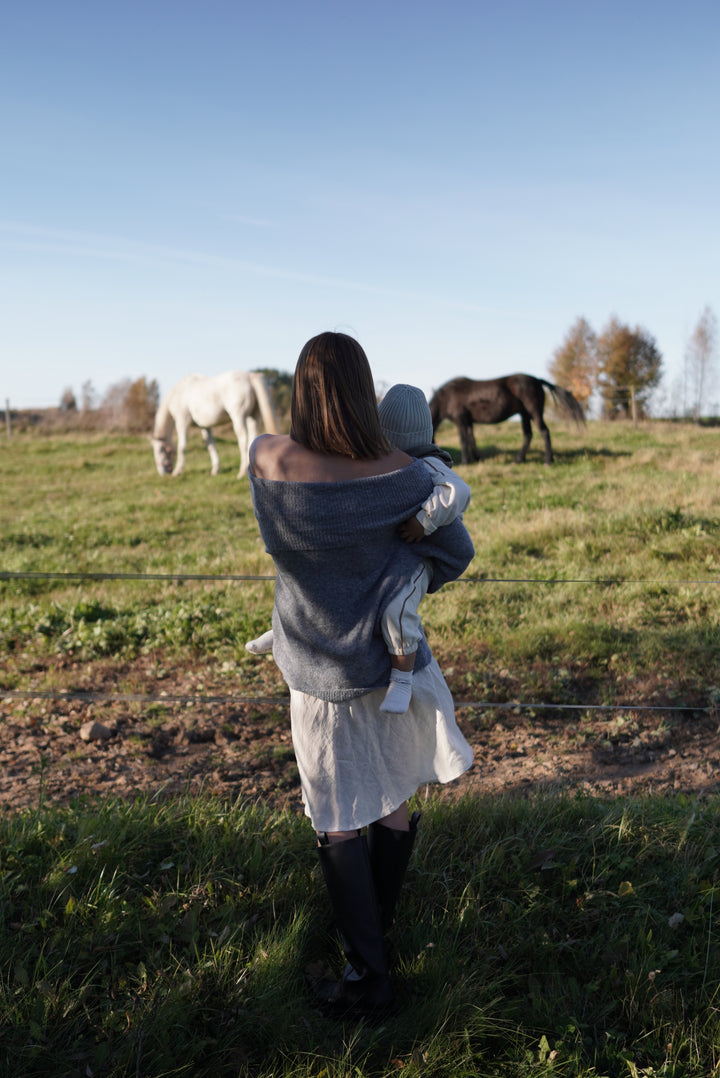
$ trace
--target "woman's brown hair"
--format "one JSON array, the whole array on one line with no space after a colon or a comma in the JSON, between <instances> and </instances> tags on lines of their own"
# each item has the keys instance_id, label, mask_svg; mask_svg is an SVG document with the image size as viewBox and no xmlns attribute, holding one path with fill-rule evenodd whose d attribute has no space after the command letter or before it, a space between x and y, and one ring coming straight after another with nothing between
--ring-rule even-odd
<instances>
[{"instance_id":1,"label":"woman's brown hair","mask_svg":"<svg viewBox=\"0 0 720 1078\"><path fill-rule=\"evenodd\" d=\"M325 332L310 339L302 349L295 369L291 401L291 437L306 448L322 453L346 456L355 459L379 459L393 449L381 429L372 374L365 352L356 340L342 333Z\"/></svg>"}]
</instances>

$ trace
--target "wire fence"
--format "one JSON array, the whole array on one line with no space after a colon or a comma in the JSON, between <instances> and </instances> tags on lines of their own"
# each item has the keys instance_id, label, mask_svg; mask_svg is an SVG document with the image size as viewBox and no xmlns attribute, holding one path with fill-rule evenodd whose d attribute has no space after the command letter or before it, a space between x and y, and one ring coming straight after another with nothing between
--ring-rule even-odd
<instances>
[{"instance_id":1,"label":"wire fence","mask_svg":"<svg viewBox=\"0 0 720 1078\"><path fill-rule=\"evenodd\" d=\"M35 700L60 700L90 703L127 703L179 705L289 706L290 696L248 696L237 694L196 695L161 693L118 693L81 690L0 690L0 699L24 701ZM276 579L274 574L240 574L61 571L0 571L0 580L6 580L129 581L162 581L175 583L186 581L254 582L259 581L271 582ZM471 710L547 711L644 712L663 712L704 714L717 714L720 710L719 704L701 705L669 704L665 705L629 703L609 704L506 701L456 700L456 707ZM521 578L476 575L462 577L450 583L458 585L494 584L615 586L630 585L701 586L720 584L720 578L682 579L677 580L615 577L589 578Z\"/></svg>"},{"instance_id":2,"label":"wire fence","mask_svg":"<svg viewBox=\"0 0 720 1078\"><path fill-rule=\"evenodd\" d=\"M275 581L275 574L148 573L144 572L64 571L0 571L0 581L58 579L72 581L134 580L139 581L147 580L172 582L193 581L217 581L230 582L253 581ZM480 574L461 577L444 585L479 584L491 583L559 585L566 584L613 586L633 584L638 585L720 585L720 578L678 579L611 577L583 578L571 578L559 577L541 578L491 577Z\"/></svg>"},{"instance_id":3,"label":"wire fence","mask_svg":"<svg viewBox=\"0 0 720 1078\"><path fill-rule=\"evenodd\" d=\"M88 703L122 703L131 702L144 704L223 705L245 706L270 705L289 707L290 696L245 696L234 694L206 695L123 693L116 693L79 690L0 690L0 699L29 701L34 699L76 701ZM718 714L720 709L713 705L668 705L625 703L619 704L582 704L510 701L473 701L455 700L455 708L473 710L503 710L512 711L531 710L623 712L676 712Z\"/></svg>"},{"instance_id":4,"label":"wire fence","mask_svg":"<svg viewBox=\"0 0 720 1078\"><path fill-rule=\"evenodd\" d=\"M275 575L179 573L115 572L65 571L0 571L0 580L30 580L57 579L70 581L137 580L148 580L174 582L185 581L275 581Z\"/></svg>"}]
</instances>

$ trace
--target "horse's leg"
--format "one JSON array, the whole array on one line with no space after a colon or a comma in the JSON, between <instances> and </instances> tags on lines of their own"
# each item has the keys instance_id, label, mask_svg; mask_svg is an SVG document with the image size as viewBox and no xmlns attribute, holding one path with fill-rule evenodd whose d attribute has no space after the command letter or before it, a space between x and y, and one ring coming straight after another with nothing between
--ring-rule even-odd
<instances>
[{"instance_id":1,"label":"horse's leg","mask_svg":"<svg viewBox=\"0 0 720 1078\"><path fill-rule=\"evenodd\" d=\"M526 455L532 439L532 433L531 418L527 412L520 412L523 434L523 440L522 445L515 459L517 463L521 463L525 461Z\"/></svg>"},{"instance_id":2,"label":"horse's leg","mask_svg":"<svg viewBox=\"0 0 720 1078\"><path fill-rule=\"evenodd\" d=\"M545 452L544 463L547 465L553 463L554 457L552 448L549 428L547 426L542 415L537 419L537 424L544 438Z\"/></svg>"},{"instance_id":3,"label":"horse's leg","mask_svg":"<svg viewBox=\"0 0 720 1078\"><path fill-rule=\"evenodd\" d=\"M231 417L238 444L240 459L240 464L237 478L241 478L247 473L249 446L257 435L257 423L253 416L248 415L244 418L239 416Z\"/></svg>"},{"instance_id":4,"label":"horse's leg","mask_svg":"<svg viewBox=\"0 0 720 1078\"><path fill-rule=\"evenodd\" d=\"M238 474L239 479L247 472L250 446L257 436L258 430L257 422L253 416L248 416L246 420L246 441L244 451L241 450L240 468Z\"/></svg>"},{"instance_id":5,"label":"horse's leg","mask_svg":"<svg viewBox=\"0 0 720 1078\"><path fill-rule=\"evenodd\" d=\"M218 474L220 469L220 461L212 433L211 428L201 428L202 436L209 453L211 460L211 473L213 476Z\"/></svg>"},{"instance_id":6,"label":"horse's leg","mask_svg":"<svg viewBox=\"0 0 720 1078\"><path fill-rule=\"evenodd\" d=\"M469 456L469 447L467 433L467 425L464 421L458 420L456 426L459 438L461 454L461 463L466 464L470 463Z\"/></svg>"},{"instance_id":7,"label":"horse's leg","mask_svg":"<svg viewBox=\"0 0 720 1078\"><path fill-rule=\"evenodd\" d=\"M466 464L473 463L479 459L479 454L474 437L473 422L471 417L464 415L461 419L457 420L456 424L459 436L461 449L461 463Z\"/></svg>"},{"instance_id":8,"label":"horse's leg","mask_svg":"<svg viewBox=\"0 0 720 1078\"><path fill-rule=\"evenodd\" d=\"M468 417L467 424L467 434L469 450L469 454L471 462L476 462L480 460L480 453L477 446L474 434L474 424L471 416Z\"/></svg>"},{"instance_id":9,"label":"horse's leg","mask_svg":"<svg viewBox=\"0 0 720 1078\"><path fill-rule=\"evenodd\" d=\"M176 418L177 448L177 453L175 465L172 472L173 476L178 476L184 471L185 453L187 442L188 423Z\"/></svg>"}]
</instances>

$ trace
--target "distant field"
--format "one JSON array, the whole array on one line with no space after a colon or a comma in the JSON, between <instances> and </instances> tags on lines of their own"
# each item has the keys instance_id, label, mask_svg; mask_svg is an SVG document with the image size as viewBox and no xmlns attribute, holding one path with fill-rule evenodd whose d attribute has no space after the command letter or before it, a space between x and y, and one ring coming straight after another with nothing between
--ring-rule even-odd
<instances>
[{"instance_id":1,"label":"distant field","mask_svg":"<svg viewBox=\"0 0 720 1078\"><path fill-rule=\"evenodd\" d=\"M655 699L706 704L718 685L720 545L720 432L711 428L655 423L638 426L591 422L584 434L553 424L557 463L544 467L537 436L527 464L511 463L521 435L517 423L476 428L483 461L457 470L470 484L474 495L466 519L477 553L467 574L474 582L452 585L423 605L430 642L444 661L462 668L461 683L452 686L467 698L509 696L591 703L633 700L652 691ZM235 479L237 448L228 437L219 441L223 473L210 477L208 456L195 433L184 475L176 480L157 476L145 438L107 435L18 436L0 445L2 571L9 572L104 572L271 575L273 571L254 522L247 481ZM210 666L230 660L249 670L243 640L266 625L272 609L272 585L261 582L196 581L182 586L164 581L85 581L50 579L0 581L0 644L7 655L6 684L22 688L30 658L35 667L51 654L71 655L75 661L161 650L164 658L197 656ZM456 446L454 427L444 425L437 438L452 449Z\"/></svg>"}]
</instances>

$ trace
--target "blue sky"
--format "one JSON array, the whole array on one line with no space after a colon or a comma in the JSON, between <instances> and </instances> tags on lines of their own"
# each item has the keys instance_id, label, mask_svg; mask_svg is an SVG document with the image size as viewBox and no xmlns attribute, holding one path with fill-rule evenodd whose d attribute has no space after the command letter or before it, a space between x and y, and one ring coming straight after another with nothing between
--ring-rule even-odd
<instances>
[{"instance_id":1,"label":"blue sky","mask_svg":"<svg viewBox=\"0 0 720 1078\"><path fill-rule=\"evenodd\" d=\"M57 404L65 387L92 381L99 395L122 378L156 377L163 394L185 374L267 366L291 371L304 340L325 328L350 332L365 346L378 384L413 382L428 392L456 374L484 378L519 370L546 377L551 356L581 314L599 331L612 315L651 333L664 357L666 393L676 386L689 336L706 304L720 316L720 9L715 0L568 2L307 1L129 0L119 3L31 0L4 6L0 19L0 402L25 407Z\"/></svg>"}]
</instances>

